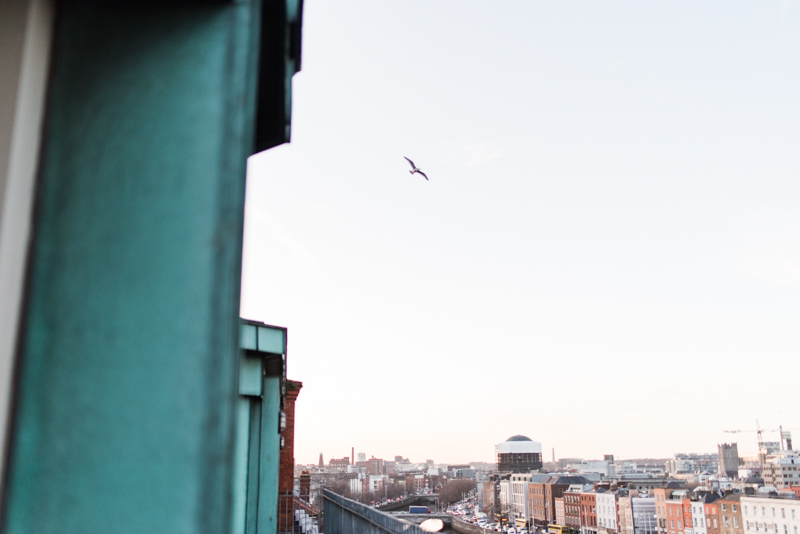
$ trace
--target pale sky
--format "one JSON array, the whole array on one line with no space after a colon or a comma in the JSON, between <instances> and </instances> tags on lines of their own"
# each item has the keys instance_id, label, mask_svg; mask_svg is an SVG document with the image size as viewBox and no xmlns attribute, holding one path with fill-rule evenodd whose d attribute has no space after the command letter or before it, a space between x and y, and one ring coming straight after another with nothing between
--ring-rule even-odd
<instances>
[{"instance_id":1,"label":"pale sky","mask_svg":"<svg viewBox=\"0 0 800 534\"><path fill-rule=\"evenodd\" d=\"M492 461L495 444L518 432L542 443L546 458L555 457L667 457L676 452L716 452L717 443L738 440L740 451L755 451L755 434L723 434L723 430L785 427L800 441L800 7L798 0L629 1L305 0L303 71L294 77L293 142L250 158L241 316L289 328L288 377L305 383L297 402L295 457L299 464L349 455L351 447L370 456L444 462ZM414 160L431 181L410 174L404 155Z\"/></svg>"}]
</instances>

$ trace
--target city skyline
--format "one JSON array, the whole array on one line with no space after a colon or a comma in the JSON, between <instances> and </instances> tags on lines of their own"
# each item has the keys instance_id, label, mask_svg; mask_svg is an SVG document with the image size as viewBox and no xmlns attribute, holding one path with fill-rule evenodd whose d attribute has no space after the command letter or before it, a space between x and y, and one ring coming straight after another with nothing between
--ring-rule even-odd
<instances>
[{"instance_id":1,"label":"city skyline","mask_svg":"<svg viewBox=\"0 0 800 534\"><path fill-rule=\"evenodd\" d=\"M717 454L717 447L723 443L740 445L739 454L743 457L756 457L757 443L753 443L751 448L745 443L730 439L726 442L721 442L705 450L677 450L667 455L662 456L652 455L648 456L626 457L619 456L612 451L593 455L561 455L556 451L555 461L578 458L585 460L601 460L607 455L613 455L616 462L622 462L647 459L664 460L670 459L676 454ZM409 460L413 464L423 464L427 460L433 460L436 465L456 465L472 463L485 463L494 464L496 459L492 451L492 457L487 459L453 460L447 458L439 459L429 455L424 458L417 459L398 452L390 455L379 455L375 453L367 452L355 448L356 457L359 453L365 454L367 459L376 458L392 461L399 456ZM321 453L325 461L325 465L328 465L331 459L351 458L349 454L329 454L323 449ZM551 449L546 448L543 444L543 460L545 464L552 463ZM297 460L297 465L317 465L318 459L314 461L303 461ZM774 440L763 440L769 442Z\"/></svg>"}]
</instances>

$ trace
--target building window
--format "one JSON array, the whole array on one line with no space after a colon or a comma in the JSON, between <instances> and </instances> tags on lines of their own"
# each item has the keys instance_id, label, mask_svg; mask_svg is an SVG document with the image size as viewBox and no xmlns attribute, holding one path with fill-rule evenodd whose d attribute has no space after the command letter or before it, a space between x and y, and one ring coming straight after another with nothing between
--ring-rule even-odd
<instances>
[{"instance_id":1,"label":"building window","mask_svg":"<svg viewBox=\"0 0 800 534\"><path fill-rule=\"evenodd\" d=\"M744 506L744 515L748 515L748 507L746 506ZM723 511L724 509L724 503L723 505Z\"/></svg>"},{"instance_id":2,"label":"building window","mask_svg":"<svg viewBox=\"0 0 800 534\"><path fill-rule=\"evenodd\" d=\"M734 528L739 528L739 524L738 519L737 517L733 517L733 522Z\"/></svg>"},{"instance_id":3,"label":"building window","mask_svg":"<svg viewBox=\"0 0 800 534\"><path fill-rule=\"evenodd\" d=\"M721 506L722 511L727 511L726 508L726 504L724 503L722 503Z\"/></svg>"}]
</instances>

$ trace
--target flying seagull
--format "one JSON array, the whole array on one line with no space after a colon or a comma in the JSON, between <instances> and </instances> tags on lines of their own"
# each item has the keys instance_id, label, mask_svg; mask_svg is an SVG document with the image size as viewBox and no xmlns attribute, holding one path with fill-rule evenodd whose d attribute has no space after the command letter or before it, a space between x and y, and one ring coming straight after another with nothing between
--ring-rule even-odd
<instances>
[{"instance_id":1,"label":"flying seagull","mask_svg":"<svg viewBox=\"0 0 800 534\"><path fill-rule=\"evenodd\" d=\"M428 181L428 177L418 168L416 166L413 162L413 161L408 158L404 156L404 157L410 164L413 170L409 171L412 175L415 173L421 174Z\"/></svg>"}]
</instances>

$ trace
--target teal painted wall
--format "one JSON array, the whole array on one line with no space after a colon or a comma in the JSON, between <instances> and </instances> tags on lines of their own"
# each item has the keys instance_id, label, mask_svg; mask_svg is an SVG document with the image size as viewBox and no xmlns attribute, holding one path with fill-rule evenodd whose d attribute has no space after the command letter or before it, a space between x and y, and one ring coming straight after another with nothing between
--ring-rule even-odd
<instances>
[{"instance_id":1,"label":"teal painted wall","mask_svg":"<svg viewBox=\"0 0 800 534\"><path fill-rule=\"evenodd\" d=\"M123 7L105 7L99 2L60 2L33 249L4 507L6 533L220 533L231 529L237 386L239 285L246 158L252 147L259 3L244 0L224 5L165 7L152 3L128 3Z\"/></svg>"},{"instance_id":2,"label":"teal painted wall","mask_svg":"<svg viewBox=\"0 0 800 534\"><path fill-rule=\"evenodd\" d=\"M241 356L239 368L239 405L235 466L233 534L273 534L277 531L279 477L280 467L280 416L285 397L287 332L285 328L275 327L252 321L243 321L240 333L241 347L246 350Z\"/></svg>"},{"instance_id":3,"label":"teal painted wall","mask_svg":"<svg viewBox=\"0 0 800 534\"><path fill-rule=\"evenodd\" d=\"M280 456L279 414L281 410L281 377L265 377L262 413L262 429L260 468L259 476L260 480L260 487L258 499L258 511L259 515L258 534L273 534L277 528L279 465Z\"/></svg>"}]
</instances>

